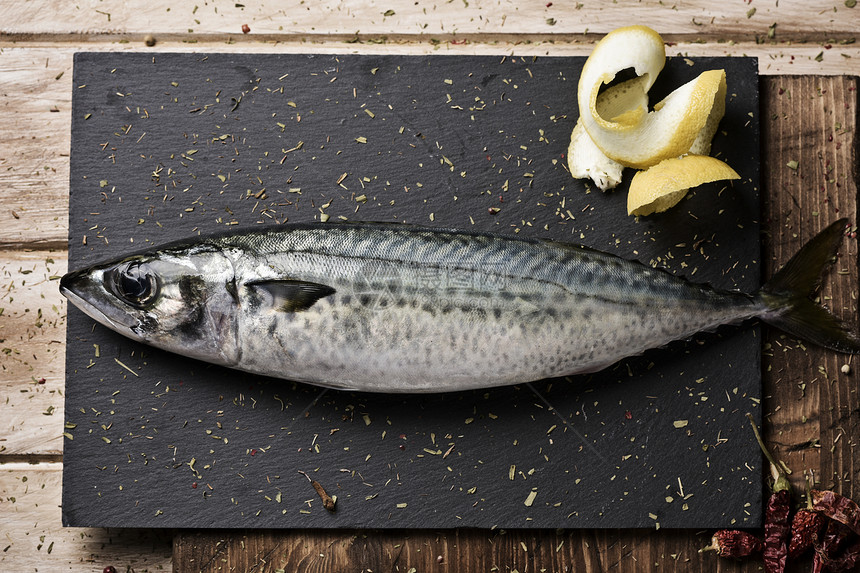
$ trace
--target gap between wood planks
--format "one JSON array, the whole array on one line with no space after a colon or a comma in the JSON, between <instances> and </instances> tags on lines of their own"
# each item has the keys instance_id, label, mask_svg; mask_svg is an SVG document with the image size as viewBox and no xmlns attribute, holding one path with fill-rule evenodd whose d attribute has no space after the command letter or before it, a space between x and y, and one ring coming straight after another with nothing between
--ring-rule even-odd
<instances>
[{"instance_id":1,"label":"gap between wood planks","mask_svg":"<svg viewBox=\"0 0 860 573\"><path fill-rule=\"evenodd\" d=\"M424 45L435 46L448 43L456 45L475 44L519 46L528 44L585 45L589 50L606 34L589 32L583 33L499 33L495 32L419 34L397 33L336 33L330 34L286 33L262 33L248 34L220 32L206 32L190 34L178 32L156 32L152 34L145 34L139 31L121 32L107 30L69 33L25 33L15 32L3 34L1 39L16 44L39 42L59 43L106 42L142 42L147 35L158 41L189 44L204 43L226 43L240 46L261 43L284 44L375 44L411 45L417 47ZM717 44L727 46L746 44L765 46L781 46L785 48L798 44L822 46L827 45L847 45L855 43L857 34L853 31L816 32L798 31L791 33L780 33L778 40L768 40L766 26L760 33L742 32L691 34L660 34L669 46L689 44Z\"/></svg>"}]
</instances>

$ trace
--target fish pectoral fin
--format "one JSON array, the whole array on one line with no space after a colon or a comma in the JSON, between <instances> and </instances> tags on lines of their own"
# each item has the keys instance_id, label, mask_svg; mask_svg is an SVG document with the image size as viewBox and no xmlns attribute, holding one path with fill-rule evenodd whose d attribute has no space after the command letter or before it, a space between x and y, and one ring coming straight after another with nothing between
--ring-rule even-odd
<instances>
[{"instance_id":1,"label":"fish pectoral fin","mask_svg":"<svg viewBox=\"0 0 860 573\"><path fill-rule=\"evenodd\" d=\"M319 300L336 292L334 288L327 285L305 281L286 279L276 279L272 280L258 281L246 284L250 288L256 290L258 295L269 302L271 309L283 312L294 313L309 309Z\"/></svg>"}]
</instances>

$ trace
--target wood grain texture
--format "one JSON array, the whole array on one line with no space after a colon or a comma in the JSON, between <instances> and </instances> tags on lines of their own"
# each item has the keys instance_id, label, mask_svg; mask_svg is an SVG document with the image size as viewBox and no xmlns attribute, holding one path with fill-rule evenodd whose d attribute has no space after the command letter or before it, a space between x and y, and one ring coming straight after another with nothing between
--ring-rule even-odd
<instances>
[{"instance_id":1,"label":"wood grain texture","mask_svg":"<svg viewBox=\"0 0 860 573\"><path fill-rule=\"evenodd\" d=\"M99 35L104 34L142 35L154 32L189 36L226 35L243 36L241 26L246 23L254 34L277 36L386 35L392 33L425 36L462 36L488 34L551 35L556 36L590 34L602 35L625 23L640 23L658 27L661 34L751 41L756 36L767 37L768 28L775 24L778 36L792 41L840 38L852 33L851 18L856 18L856 11L838 0L811 3L800 0L784 0L778 3L714 2L707 0L692 0L679 3L662 2L658 0L603 2L555 2L523 3L506 0L484 0L415 2L411 0L369 0L361 2L328 1L284 5L262 2L232 2L172 3L166 0L124 2L91 0L59 4L50 0L7 0L0 5L0 32L13 37L49 34Z\"/></svg>"},{"instance_id":2,"label":"wood grain texture","mask_svg":"<svg viewBox=\"0 0 860 573\"><path fill-rule=\"evenodd\" d=\"M761 562L740 563L697 552L708 543L710 532L677 531L495 531L455 530L440 532L418 530L401 532L357 531L307 531L210 533L180 532L174 542L174 571L340 571L344 570L403 571L430 571L444 565L446 571L638 571L655 569L673 571L759 571ZM779 77L762 79L762 120L765 155L765 237L763 248L765 267L768 276L786 262L807 239L842 215L855 221L857 196L857 79L845 77ZM812 469L823 484L853 496L858 465L854 442L860 421L854 379L838 371L850 358L806 347L768 329L769 350L764 365L766 439L795 471L792 478L799 492L804 469ZM820 295L829 307L857 328L857 238L846 238L839 258ZM809 570L809 561L795 563L789 570ZM797 170L787 166L789 161L798 161Z\"/></svg>"},{"instance_id":3,"label":"wood grain texture","mask_svg":"<svg viewBox=\"0 0 860 573\"><path fill-rule=\"evenodd\" d=\"M66 251L15 251L0 251L0 346L3 354L0 364L0 433L0 456L59 455L62 451L64 408L66 305L57 289L58 277L66 272Z\"/></svg>"},{"instance_id":4,"label":"wood grain texture","mask_svg":"<svg viewBox=\"0 0 860 573\"><path fill-rule=\"evenodd\" d=\"M12 572L37 571L68 571L101 573L106 566L113 565L117 571L162 572L171 568L170 533L165 531L132 529L115 530L61 527L59 508L62 471L59 463L34 465L17 463L0 466L0 555L0 570Z\"/></svg>"},{"instance_id":5,"label":"wood grain texture","mask_svg":"<svg viewBox=\"0 0 860 573\"><path fill-rule=\"evenodd\" d=\"M180 535L174 547L175 571L204 571L227 570L232 566L237 570L258 572L303 571L446 571L454 573L508 571L618 571L622 573L647 570L657 567L668 571L716 570L713 556L699 553L697 549L709 543L709 535L680 532L583 530L546 532L457 530L434 532L392 532L370 531L323 532L305 531L301 541L289 539L278 533L231 534L214 537L210 534L194 533ZM721 563L720 571L740 571L742 566L733 562ZM677 546L682 543L687 546L677 552Z\"/></svg>"},{"instance_id":6,"label":"wood grain texture","mask_svg":"<svg viewBox=\"0 0 860 573\"><path fill-rule=\"evenodd\" d=\"M856 232L858 142L857 131L858 78L785 77L763 82L762 98L764 113L762 127L766 149L764 169L767 186L763 211L769 231L764 238L765 276L770 276L804 243L826 226L841 217L847 217ZM856 373L842 374L841 367L846 364L856 367L856 360L803 345L779 333L770 331L764 367L769 370L765 404L768 440L783 460L796 470L793 481L796 488L803 489L802 469L813 469L822 485L854 497L859 493L855 483L860 465L856 446L860 408L856 392ZM819 296L824 303L856 330L857 326L858 251L856 239L852 237L843 244L833 270L828 275Z\"/></svg>"},{"instance_id":7,"label":"wood grain texture","mask_svg":"<svg viewBox=\"0 0 860 573\"><path fill-rule=\"evenodd\" d=\"M4 49L0 58L0 99L3 119L2 123L3 145L0 149L0 187L4 190L0 212L0 249L33 248L37 246L65 249L68 229L69 154L72 75L71 70L72 52L64 53L47 48L43 49Z\"/></svg>"}]
</instances>

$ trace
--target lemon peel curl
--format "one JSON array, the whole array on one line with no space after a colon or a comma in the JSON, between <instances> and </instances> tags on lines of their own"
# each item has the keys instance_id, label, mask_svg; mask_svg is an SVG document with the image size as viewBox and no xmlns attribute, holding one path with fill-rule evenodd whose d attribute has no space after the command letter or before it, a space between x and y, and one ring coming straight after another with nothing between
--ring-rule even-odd
<instances>
[{"instance_id":1,"label":"lemon peel curl","mask_svg":"<svg viewBox=\"0 0 860 573\"><path fill-rule=\"evenodd\" d=\"M665 46L661 37L653 30L644 26L629 26L612 31L599 42L585 64L578 85L577 97L583 126L599 149L609 158L626 166L643 169L667 159L688 153L695 144L697 152L707 148L725 109L725 70L711 70L673 91L650 112L647 108L647 94L665 64ZM601 86L613 81L619 71L633 68L639 82L625 93L618 104L624 110L617 114L601 105Z\"/></svg>"}]
</instances>

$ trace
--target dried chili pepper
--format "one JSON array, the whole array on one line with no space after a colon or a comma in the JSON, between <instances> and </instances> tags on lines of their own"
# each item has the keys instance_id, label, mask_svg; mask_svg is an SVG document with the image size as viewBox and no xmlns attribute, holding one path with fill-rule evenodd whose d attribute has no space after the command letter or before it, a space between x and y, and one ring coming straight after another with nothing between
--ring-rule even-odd
<instances>
[{"instance_id":1,"label":"dried chili pepper","mask_svg":"<svg viewBox=\"0 0 860 573\"><path fill-rule=\"evenodd\" d=\"M827 571L834 573L849 573L857 570L857 566L860 561L860 540L857 540L845 549L838 557L831 559L827 565Z\"/></svg>"},{"instance_id":2,"label":"dried chili pepper","mask_svg":"<svg viewBox=\"0 0 860 573\"><path fill-rule=\"evenodd\" d=\"M784 572L788 551L788 541L791 530L790 514L791 504L791 487L785 472L776 462L766 447L751 414L747 414L752 426L757 441L764 454L770 463L771 470L774 480L772 487L772 494L768 501L765 516L765 534L763 548L765 571L769 573L780 573Z\"/></svg>"},{"instance_id":3,"label":"dried chili pepper","mask_svg":"<svg viewBox=\"0 0 860 573\"><path fill-rule=\"evenodd\" d=\"M788 558L792 560L796 559L817 543L828 521L827 517L813 508L809 477L806 481L807 498L807 507L800 509L794 516L791 527L791 536L788 549Z\"/></svg>"},{"instance_id":4,"label":"dried chili pepper","mask_svg":"<svg viewBox=\"0 0 860 573\"><path fill-rule=\"evenodd\" d=\"M714 533L710 545L701 549L700 552L709 551L716 551L718 556L740 558L756 554L762 552L762 540L754 535L743 531L735 530L721 530Z\"/></svg>"},{"instance_id":5,"label":"dried chili pepper","mask_svg":"<svg viewBox=\"0 0 860 573\"><path fill-rule=\"evenodd\" d=\"M824 571L831 571L831 565L838 559L839 551L844 547L852 532L850 528L838 521L830 520L826 529L819 542L814 545L815 551L813 562L813 573L821 573Z\"/></svg>"},{"instance_id":6,"label":"dried chili pepper","mask_svg":"<svg viewBox=\"0 0 860 573\"><path fill-rule=\"evenodd\" d=\"M788 557L792 560L796 559L802 555L815 544L826 524L827 518L822 514L809 508L802 508L795 515L792 521L791 530L791 537L788 549Z\"/></svg>"},{"instance_id":7,"label":"dried chili pepper","mask_svg":"<svg viewBox=\"0 0 860 573\"><path fill-rule=\"evenodd\" d=\"M811 493L812 496L813 508L821 512L826 516L847 526L855 533L860 535L860 506L851 499L832 491L825 491L813 490Z\"/></svg>"},{"instance_id":8,"label":"dried chili pepper","mask_svg":"<svg viewBox=\"0 0 860 573\"><path fill-rule=\"evenodd\" d=\"M787 542L790 535L790 516L791 494L790 489L775 489L768 502L765 518L765 535L763 553L766 573L780 573L784 572L788 551L788 546ZM777 487L779 480L773 486Z\"/></svg>"}]
</instances>

